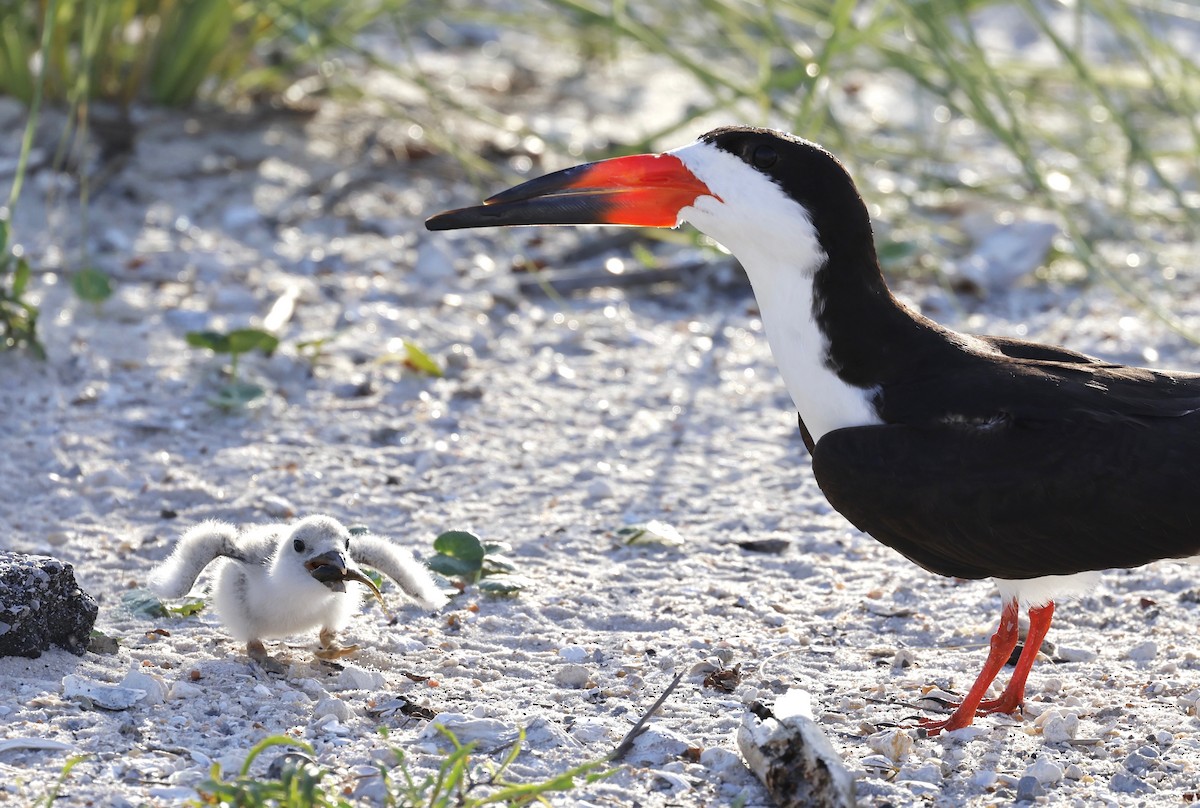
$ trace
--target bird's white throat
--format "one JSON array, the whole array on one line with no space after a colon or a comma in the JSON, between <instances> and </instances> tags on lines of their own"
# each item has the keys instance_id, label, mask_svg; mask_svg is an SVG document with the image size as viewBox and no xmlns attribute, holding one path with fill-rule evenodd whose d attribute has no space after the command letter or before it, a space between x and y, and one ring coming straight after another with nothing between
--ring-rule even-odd
<instances>
[{"instance_id":1,"label":"bird's white throat","mask_svg":"<svg viewBox=\"0 0 1200 808\"><path fill-rule=\"evenodd\" d=\"M794 403L814 441L835 428L881 423L872 401L875 391L851 385L841 380L829 363L829 344L816 319L814 307L814 276L827 260L808 212L765 175L753 170L735 156L702 141L670 152L713 192L680 211L679 222L687 221L731 251L743 266L751 282L772 354Z\"/></svg>"}]
</instances>

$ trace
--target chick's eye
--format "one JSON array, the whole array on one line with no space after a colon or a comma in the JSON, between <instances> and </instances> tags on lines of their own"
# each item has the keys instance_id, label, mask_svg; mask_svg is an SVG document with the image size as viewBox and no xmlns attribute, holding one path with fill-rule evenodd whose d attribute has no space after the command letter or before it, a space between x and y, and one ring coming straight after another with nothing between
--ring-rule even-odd
<instances>
[{"instance_id":1,"label":"chick's eye","mask_svg":"<svg viewBox=\"0 0 1200 808\"><path fill-rule=\"evenodd\" d=\"M778 155L775 149L768 145L760 145L755 147L751 155L751 161L754 167L760 169L767 169L773 166L778 160Z\"/></svg>"},{"instance_id":2,"label":"chick's eye","mask_svg":"<svg viewBox=\"0 0 1200 808\"><path fill-rule=\"evenodd\" d=\"M304 541L299 539L295 539L293 543L294 550L298 553L301 553L305 551L305 545Z\"/></svg>"}]
</instances>

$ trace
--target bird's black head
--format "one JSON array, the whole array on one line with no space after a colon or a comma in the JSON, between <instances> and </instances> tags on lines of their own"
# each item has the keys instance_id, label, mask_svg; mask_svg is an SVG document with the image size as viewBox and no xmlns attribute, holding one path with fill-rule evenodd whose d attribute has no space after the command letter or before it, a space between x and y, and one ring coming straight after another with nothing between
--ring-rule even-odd
<instances>
[{"instance_id":1,"label":"bird's black head","mask_svg":"<svg viewBox=\"0 0 1200 808\"><path fill-rule=\"evenodd\" d=\"M834 155L819 145L785 132L755 127L722 127L706 133L699 140L737 158L742 164L769 179L789 198L806 210L826 255L866 249L874 256L873 235L867 210L848 171Z\"/></svg>"}]
</instances>

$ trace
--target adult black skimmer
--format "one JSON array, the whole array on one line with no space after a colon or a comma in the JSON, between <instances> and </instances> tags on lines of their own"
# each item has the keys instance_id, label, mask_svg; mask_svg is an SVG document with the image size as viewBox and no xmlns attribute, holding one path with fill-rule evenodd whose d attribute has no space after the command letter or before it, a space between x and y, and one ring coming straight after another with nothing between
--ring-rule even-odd
<instances>
[{"instance_id":1,"label":"adult black skimmer","mask_svg":"<svg viewBox=\"0 0 1200 808\"><path fill-rule=\"evenodd\" d=\"M1051 621L1056 598L1087 592L1101 570L1200 554L1200 375L1157 371L1109 363L1068 349L1012 339L958 334L906 308L888 290L879 267L868 212L847 171L829 151L794 136L765 129L734 127L711 131L694 144L664 154L622 157L567 169L502 192L476 207L442 213L426 221L430 230L506 225L602 223L670 227L689 222L734 252L749 276L774 358L795 404L817 482L833 507L859 528L931 572L968 579L995 578L1002 596L1002 615L983 671L949 719L922 721L929 733L967 727L977 714L1016 712L1023 704L1026 680ZM1029 631L1010 683L997 699L982 698L1017 645L1019 607L1029 609Z\"/></svg>"}]
</instances>

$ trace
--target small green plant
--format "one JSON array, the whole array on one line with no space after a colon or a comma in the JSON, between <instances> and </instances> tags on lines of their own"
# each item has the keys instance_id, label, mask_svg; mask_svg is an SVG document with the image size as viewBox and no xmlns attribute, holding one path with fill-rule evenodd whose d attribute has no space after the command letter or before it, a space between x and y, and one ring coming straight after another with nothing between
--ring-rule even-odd
<instances>
[{"instance_id":1,"label":"small green plant","mask_svg":"<svg viewBox=\"0 0 1200 808\"><path fill-rule=\"evenodd\" d=\"M44 805L48 808L52 808L59 795L61 789L67 778L75 767L89 757L89 755L75 755L68 758L65 762L61 770L58 778L47 795Z\"/></svg>"},{"instance_id":2,"label":"small green plant","mask_svg":"<svg viewBox=\"0 0 1200 808\"><path fill-rule=\"evenodd\" d=\"M333 332L328 335L298 342L295 345L297 352L309 362L314 367L322 363L326 357L326 349L345 332Z\"/></svg>"},{"instance_id":3,"label":"small green plant","mask_svg":"<svg viewBox=\"0 0 1200 808\"><path fill-rule=\"evenodd\" d=\"M529 585L529 581L516 573L517 567L505 553L511 552L511 546L502 542L483 542L474 534L464 531L449 531L438 536L432 544L436 553L428 562L428 566L436 572L449 578L457 579L465 585L477 584L481 591L498 595L514 595Z\"/></svg>"},{"instance_id":4,"label":"small green plant","mask_svg":"<svg viewBox=\"0 0 1200 808\"><path fill-rule=\"evenodd\" d=\"M436 377L442 377L444 373L440 365L422 349L412 341L405 339L403 352L385 354L378 359L378 363L398 363L410 370Z\"/></svg>"},{"instance_id":5,"label":"small green plant","mask_svg":"<svg viewBox=\"0 0 1200 808\"><path fill-rule=\"evenodd\" d=\"M258 93L280 91L293 80L301 65L327 59L330 51L393 9L391 3L342 3L331 0L269 2L265 0L140 0L136 2L77 2L0 0L0 92L29 102L42 81L50 98L86 101L102 99L126 105L139 98L166 105L183 106L200 96L214 97L229 89ZM86 76L88 93L77 98L80 76ZM270 59L259 55L269 45ZM42 35L47 28L56 28L52 36Z\"/></svg>"},{"instance_id":6,"label":"small green plant","mask_svg":"<svg viewBox=\"0 0 1200 808\"><path fill-rule=\"evenodd\" d=\"M196 331L186 333L186 339L189 345L210 350L218 354L226 354L230 356L229 380L210 401L213 405L226 410L239 409L264 396L266 391L259 385L241 380L239 376L239 359L243 354L256 350L269 356L278 348L279 339L270 333L256 329L239 329L226 333L211 331Z\"/></svg>"},{"instance_id":7,"label":"small green plant","mask_svg":"<svg viewBox=\"0 0 1200 808\"><path fill-rule=\"evenodd\" d=\"M523 731L499 766L488 764L474 765L475 743L461 744L449 729L439 728L453 746L436 772L417 779L402 749L392 748L395 764L379 770L387 789L383 805L399 808L477 808L487 805L522 806L545 801L544 794L574 790L577 786L593 783L610 775L606 761L594 761L577 766L546 780L532 783L517 783L506 779L505 772L518 756L524 739ZM332 795L335 785L323 783L330 773L309 761L285 762L277 779L262 780L248 774L253 762L265 750L274 746L295 746L310 756L314 754L309 744L284 736L273 736L265 739L252 748L238 775L226 780L215 763L209 777L198 789L201 799L192 805L273 806L280 808L352 808L353 803Z\"/></svg>"},{"instance_id":8,"label":"small green plant","mask_svg":"<svg viewBox=\"0 0 1200 808\"><path fill-rule=\"evenodd\" d=\"M38 308L24 298L31 275L31 269L24 257L19 257L11 251L8 243L9 231L7 222L0 220L0 349L7 350L25 348L39 358L45 359L45 352L37 337Z\"/></svg>"},{"instance_id":9,"label":"small green plant","mask_svg":"<svg viewBox=\"0 0 1200 808\"><path fill-rule=\"evenodd\" d=\"M279 808L349 808L350 804L343 800L330 796L321 782L329 773L310 763L285 763L277 779L261 779L250 775L250 768L257 757L267 749L277 746L291 746L301 749L310 757L315 753L307 743L286 736L276 735L263 739L251 749L237 776L227 780L223 777L219 764L214 764L207 779L197 788L202 800L192 805L244 806L248 808L271 806Z\"/></svg>"},{"instance_id":10,"label":"small green plant","mask_svg":"<svg viewBox=\"0 0 1200 808\"><path fill-rule=\"evenodd\" d=\"M113 293L112 283L108 275L101 270L93 267L89 267L76 272L71 278L71 286L77 297L81 300L97 305L108 299Z\"/></svg>"},{"instance_id":11,"label":"small green plant","mask_svg":"<svg viewBox=\"0 0 1200 808\"><path fill-rule=\"evenodd\" d=\"M8 218L16 208L25 177L45 87L45 71L37 77L29 77L27 84L27 96L30 107L23 134L17 166L5 207L0 210L0 349L25 348L39 358L45 358L45 350L36 337L39 309L23 298L32 274L28 262L10 243L11 235ZM55 32L57 0L51 0L46 10L46 19L38 41L43 52L49 45ZM0 55L10 49L10 24L7 15L0 12Z\"/></svg>"}]
</instances>

